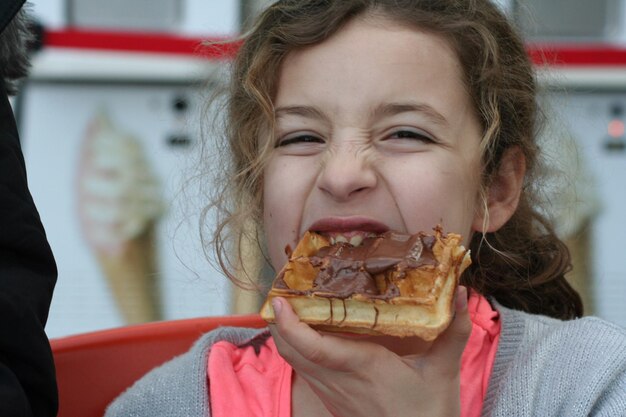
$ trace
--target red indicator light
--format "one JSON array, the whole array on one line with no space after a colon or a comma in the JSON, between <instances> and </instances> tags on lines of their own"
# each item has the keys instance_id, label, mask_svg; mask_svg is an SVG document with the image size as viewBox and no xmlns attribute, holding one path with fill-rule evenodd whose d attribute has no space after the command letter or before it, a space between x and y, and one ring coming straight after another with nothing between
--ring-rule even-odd
<instances>
[{"instance_id":1,"label":"red indicator light","mask_svg":"<svg viewBox=\"0 0 626 417\"><path fill-rule=\"evenodd\" d=\"M626 130L624 123L620 120L613 120L609 122L607 130L608 130L608 135L614 138L619 138L623 136Z\"/></svg>"}]
</instances>

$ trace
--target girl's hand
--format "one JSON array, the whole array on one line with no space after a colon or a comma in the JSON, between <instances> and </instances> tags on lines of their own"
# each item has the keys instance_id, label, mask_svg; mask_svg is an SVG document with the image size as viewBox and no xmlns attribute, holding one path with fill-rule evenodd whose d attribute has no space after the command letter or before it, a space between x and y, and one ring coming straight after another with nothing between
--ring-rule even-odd
<instances>
[{"instance_id":1,"label":"girl's hand","mask_svg":"<svg viewBox=\"0 0 626 417\"><path fill-rule=\"evenodd\" d=\"M460 368L461 356L471 331L471 324L467 310L467 290L463 287L458 288L455 302L456 314L449 328L432 343L424 345L415 354L402 357L379 345L371 342L319 333L300 321L285 299L274 298L276 324L270 328L279 352L293 368L297 375L305 380L331 414L336 417L373 416L409 416L448 417L460 415Z\"/></svg>"}]
</instances>

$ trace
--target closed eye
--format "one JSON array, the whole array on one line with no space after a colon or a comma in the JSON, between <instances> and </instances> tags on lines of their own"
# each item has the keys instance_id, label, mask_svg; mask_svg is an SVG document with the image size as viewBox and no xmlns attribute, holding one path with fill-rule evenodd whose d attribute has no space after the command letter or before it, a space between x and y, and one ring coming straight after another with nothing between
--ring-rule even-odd
<instances>
[{"instance_id":1,"label":"closed eye","mask_svg":"<svg viewBox=\"0 0 626 417\"><path fill-rule=\"evenodd\" d=\"M324 143L324 140L314 135L308 134L296 134L298 135L288 136L279 140L276 147L284 147L289 145L298 144L320 143Z\"/></svg>"},{"instance_id":2,"label":"closed eye","mask_svg":"<svg viewBox=\"0 0 626 417\"><path fill-rule=\"evenodd\" d=\"M426 142L435 142L435 140L429 135L423 132L416 131L410 130L397 130L387 137L387 139L403 139L416 140Z\"/></svg>"}]
</instances>

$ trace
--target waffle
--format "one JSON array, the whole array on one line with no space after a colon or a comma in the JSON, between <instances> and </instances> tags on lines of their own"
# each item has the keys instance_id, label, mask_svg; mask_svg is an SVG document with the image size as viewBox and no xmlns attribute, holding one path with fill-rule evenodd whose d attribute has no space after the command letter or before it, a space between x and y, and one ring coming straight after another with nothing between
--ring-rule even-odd
<instances>
[{"instance_id":1,"label":"waffle","mask_svg":"<svg viewBox=\"0 0 626 417\"><path fill-rule=\"evenodd\" d=\"M287 263L276 277L261 310L261 315L268 323L273 323L275 319L271 301L274 297L284 297L290 304L300 319L318 330L404 337L416 336L428 341L434 340L449 324L453 316L454 295L461 274L471 263L469 252L461 244L461 235L451 233L445 234L439 225L432 234L420 233L411 235L389 232L378 236L366 238L360 246L356 247L344 242L331 243L325 236L312 232L305 233Z\"/></svg>"}]
</instances>

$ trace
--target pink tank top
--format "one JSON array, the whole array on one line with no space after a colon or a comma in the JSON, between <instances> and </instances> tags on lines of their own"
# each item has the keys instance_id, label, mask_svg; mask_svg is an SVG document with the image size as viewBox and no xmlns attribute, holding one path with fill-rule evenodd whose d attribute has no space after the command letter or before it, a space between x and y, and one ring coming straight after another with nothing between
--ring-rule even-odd
<instances>
[{"instance_id":1,"label":"pink tank top","mask_svg":"<svg viewBox=\"0 0 626 417\"><path fill-rule=\"evenodd\" d=\"M225 341L218 342L211 349L208 362L208 379L214 382L209 384L209 394L212 417L291 417L291 384L292 368L278 353L273 340L268 334L263 334L245 345L237 346ZM485 298L472 292L468 304L472 325L472 331L462 357L461 366L461 417L479 417L496 353L500 331L499 315Z\"/></svg>"}]
</instances>

